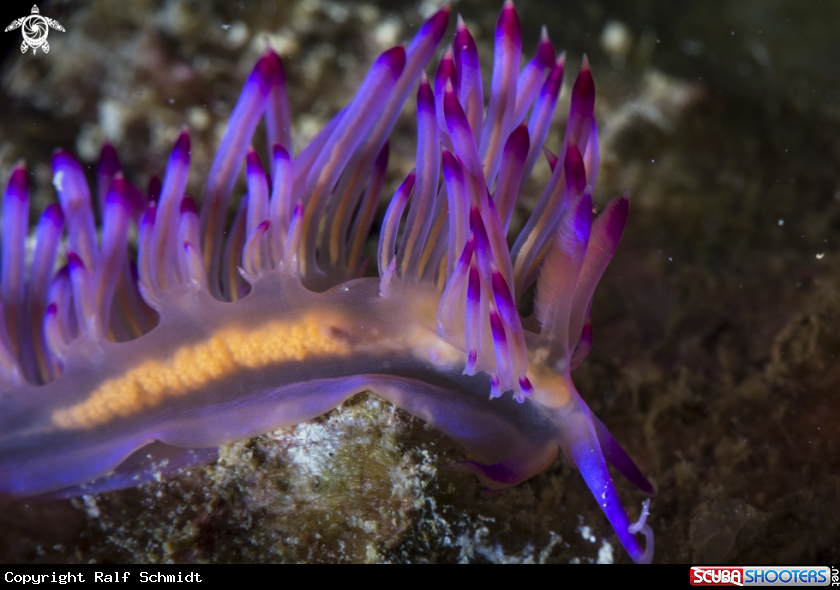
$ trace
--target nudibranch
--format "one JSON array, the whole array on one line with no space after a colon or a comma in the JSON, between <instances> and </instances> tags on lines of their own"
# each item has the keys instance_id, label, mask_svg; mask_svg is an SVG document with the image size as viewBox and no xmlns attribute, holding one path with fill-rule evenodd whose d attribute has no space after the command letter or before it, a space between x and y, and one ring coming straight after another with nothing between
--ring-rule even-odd
<instances>
[{"instance_id":1,"label":"nudibranch","mask_svg":"<svg viewBox=\"0 0 840 590\"><path fill-rule=\"evenodd\" d=\"M200 209L186 191L191 142L185 129L176 141L163 179L143 192L123 177L115 149L104 146L97 170L96 214L81 164L66 151L56 151L52 163L58 203L46 207L34 232L34 251L27 262L29 180L22 163L11 172L2 206L2 271L0 289L0 495L7 497L65 497L135 486L156 474L215 459L217 446L312 419L369 390L434 426L465 448L473 459L464 463L493 493L517 484L548 467L560 449L579 470L633 560L651 560L654 536L644 517L632 524L608 472L608 463L648 494L654 488L579 396L570 376L591 348L590 306L593 292L620 239L628 214L628 195L613 200L593 219L593 195L599 156L592 75L585 57L574 85L565 137L557 156L544 148L563 78L565 55L556 55L544 29L535 56L520 69L522 31L511 0L506 1L498 20L488 107L475 42L460 17L452 46L443 53L431 84L424 73L449 24L448 6L429 17L410 44L385 51L374 63L355 96L307 146L294 155L285 74L279 57L268 49L248 77L212 165ZM417 89L417 164L391 199L382 224L377 255L379 277L365 277L364 245L375 218L389 157L388 137L407 98ZM511 249L505 241L517 198L543 150L553 171L539 201ZM230 229L225 226L228 205L244 163L247 190ZM263 118L268 140L268 165L251 146L252 135ZM522 318L515 303L536 283L535 313ZM129 253L130 225L139 227L136 261Z\"/></svg>"}]
</instances>

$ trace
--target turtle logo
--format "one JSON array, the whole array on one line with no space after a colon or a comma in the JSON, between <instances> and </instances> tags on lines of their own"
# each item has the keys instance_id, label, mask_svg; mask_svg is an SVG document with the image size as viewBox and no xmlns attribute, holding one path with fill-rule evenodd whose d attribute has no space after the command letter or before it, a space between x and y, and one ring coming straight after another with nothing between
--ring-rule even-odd
<instances>
[{"instance_id":1,"label":"turtle logo","mask_svg":"<svg viewBox=\"0 0 840 590\"><path fill-rule=\"evenodd\" d=\"M37 5L33 5L30 16L23 17L15 20L7 27L4 32L8 32L22 27L23 42L21 46L21 52L25 53L30 46L33 50L33 54L37 54L37 49L41 48L45 53L49 53L49 45L47 41L49 27L65 33L65 29L55 20L40 15Z\"/></svg>"}]
</instances>

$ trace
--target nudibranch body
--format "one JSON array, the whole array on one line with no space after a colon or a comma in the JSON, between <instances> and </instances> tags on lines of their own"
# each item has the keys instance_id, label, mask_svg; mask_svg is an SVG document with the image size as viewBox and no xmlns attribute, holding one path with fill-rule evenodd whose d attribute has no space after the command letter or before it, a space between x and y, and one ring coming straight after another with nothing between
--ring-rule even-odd
<instances>
[{"instance_id":1,"label":"nudibranch body","mask_svg":"<svg viewBox=\"0 0 840 590\"><path fill-rule=\"evenodd\" d=\"M557 156L545 150L553 173L536 208L511 249L505 241L516 199L544 145L562 82L565 56L557 56L544 31L535 56L520 70L521 42L518 16L509 0L499 15L489 105L485 110L477 47L460 18L452 47L443 54L431 85L424 72L448 25L448 7L431 16L407 48L395 47L377 58L354 99L294 158L283 64L268 50L248 78L211 169L200 211L185 192L191 145L186 131L177 139L163 180L144 193L123 178L115 151L106 145L97 170L97 203L103 226L98 240L91 197L80 164L65 151L53 156L54 182L60 203L47 207L35 231L36 245L31 264L26 264L28 178L22 165L12 173L3 203L0 338L0 495L64 497L137 485L157 473L212 460L219 445L316 418L358 393L370 390L442 430L474 458L464 463L493 493L518 483L548 467L560 448L578 468L634 561L650 561L653 535L643 521L632 525L616 493L607 462L648 493L652 486L577 394L570 375L592 346L589 313L592 294L621 237L627 216L627 196L613 200L593 219L592 191L599 163L593 81L586 58L574 85L565 139ZM363 245L373 223L388 161L388 137L407 97L417 88L417 164L391 200L382 225L377 256L379 278L364 278ZM225 213L243 162L248 188L230 231L225 235ZM271 163L267 170L249 144L264 115ZM521 318L515 303L536 282L535 317ZM136 263L128 257L127 234L132 222L140 227ZM52 273L66 229L67 264ZM648 538L644 551L635 536L640 530Z\"/></svg>"}]
</instances>

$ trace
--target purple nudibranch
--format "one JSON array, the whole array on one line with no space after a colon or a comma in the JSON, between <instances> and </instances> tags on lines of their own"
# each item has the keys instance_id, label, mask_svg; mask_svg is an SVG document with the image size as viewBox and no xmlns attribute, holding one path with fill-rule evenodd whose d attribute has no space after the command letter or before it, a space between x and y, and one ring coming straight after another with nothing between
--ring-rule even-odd
<instances>
[{"instance_id":1,"label":"purple nudibranch","mask_svg":"<svg viewBox=\"0 0 840 590\"><path fill-rule=\"evenodd\" d=\"M505 240L516 200L543 148L562 83L565 55L557 57L544 29L534 58L521 68L521 34L517 12L507 0L497 23L489 104L485 110L478 52L469 31L459 17L454 46L444 53L431 84L424 73L449 23L449 6L429 17L408 46L387 50L374 63L353 100L303 150L293 150L286 81L280 57L268 49L248 77L211 168L200 209L186 193L191 141L185 129L176 142L163 179L143 192L123 177L116 150L106 144L97 169L97 198L94 204L80 164L66 151L56 151L52 163L59 204L49 205L36 227L34 255L26 264L30 182L22 163L11 173L2 207L2 265L0 295L0 497L66 497L134 486L160 474L215 459L219 445L316 418L367 389L433 425L465 448L473 459L462 463L494 494L539 473L553 461L559 449L576 465L633 561L650 562L654 535L644 519L632 524L617 494L607 463L648 494L654 488L579 396L570 376L591 348L590 308L593 292L615 250L628 218L628 194L613 200L593 219L592 195L599 161L593 80L586 57L573 87L566 135L557 156L546 150L552 174L534 211L511 249ZM391 200L379 235L378 278L364 277L363 246L374 221L388 162L388 138L406 99L417 88L417 164ZM237 178L244 167L248 187L231 230L224 234L225 217ZM515 303L536 282L535 317L523 322ZM250 147L254 131L263 118L268 140L268 163ZM130 258L127 240L131 223L139 228L138 259ZM53 272L63 250L68 263Z\"/></svg>"}]
</instances>

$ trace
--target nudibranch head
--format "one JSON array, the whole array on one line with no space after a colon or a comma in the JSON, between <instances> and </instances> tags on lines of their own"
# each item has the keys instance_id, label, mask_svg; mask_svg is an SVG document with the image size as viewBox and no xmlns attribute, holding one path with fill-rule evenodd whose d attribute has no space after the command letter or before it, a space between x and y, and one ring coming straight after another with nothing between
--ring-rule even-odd
<instances>
[{"instance_id":1,"label":"nudibranch head","mask_svg":"<svg viewBox=\"0 0 840 590\"><path fill-rule=\"evenodd\" d=\"M361 391L370 390L441 429L476 458L463 464L495 493L547 468L560 448L578 468L634 561L650 561L653 535L643 520L631 525L608 471L607 462L647 493L653 487L578 395L570 376L591 348L590 310L593 292L615 250L627 220L628 196L618 197L592 216L599 153L593 77L585 55L573 88L565 137L556 155L545 147L563 78L566 54L557 55L544 29L533 58L521 67L521 29L513 3L507 0L498 19L488 106L476 44L459 16L453 45L443 53L431 82L424 72L447 28L448 6L429 17L408 47L393 47L375 61L355 96L303 150L293 149L285 73L280 58L268 49L248 77L210 170L200 207L185 193L190 164L190 135L185 128L176 141L163 179L143 191L124 178L115 149L105 145L97 169L96 208L79 162L61 149L53 157L53 182L60 202L46 208L36 229L33 260L27 265L28 178L22 163L11 174L3 203L0 335L0 493L11 496L70 495L136 485L151 468L144 457L163 456L175 467L209 459L215 446L316 417ZM417 165L397 189L383 218L377 254L379 278L365 278L364 244L374 221L389 159L388 138L406 99L417 88ZM552 171L534 210L510 249L506 241L516 202L542 151ZM242 167L248 188L229 229L225 217ZM266 160L250 145L256 128L264 118L268 147ZM536 284L534 317L522 318L516 302ZM139 229L136 261L129 254L128 234L132 224ZM640 531L648 538L644 551L635 536ZM55 272L62 249L67 259Z\"/></svg>"}]
</instances>

